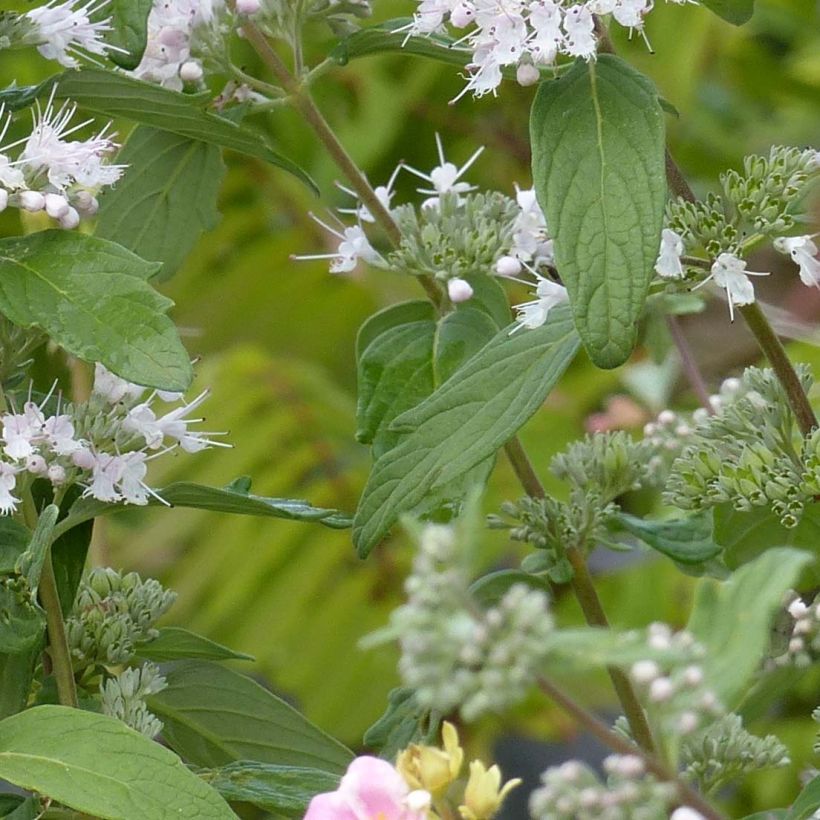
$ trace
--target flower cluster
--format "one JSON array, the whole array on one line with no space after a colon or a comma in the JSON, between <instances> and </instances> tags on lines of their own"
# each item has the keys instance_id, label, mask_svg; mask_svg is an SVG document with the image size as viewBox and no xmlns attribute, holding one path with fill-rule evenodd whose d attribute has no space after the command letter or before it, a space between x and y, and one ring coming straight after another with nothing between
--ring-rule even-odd
<instances>
[{"instance_id":1,"label":"flower cluster","mask_svg":"<svg viewBox=\"0 0 820 820\"><path fill-rule=\"evenodd\" d=\"M460 545L456 528L430 524L421 531L412 573L406 581L407 602L392 613L390 628L384 637L397 637L402 651L399 667L405 685L415 689L417 701L422 707L446 713L458 707L464 720L473 720L483 713L504 708L524 697L546 657L547 640L554 627L544 592L521 585L512 586L495 606L484 609L471 597L468 573L462 551L470 545Z\"/></svg>"},{"instance_id":2,"label":"flower cluster","mask_svg":"<svg viewBox=\"0 0 820 820\"><path fill-rule=\"evenodd\" d=\"M820 655L820 595L809 605L797 596L788 606L788 612L793 620L791 634L785 653L774 660L777 665L793 664L800 667L810 666Z\"/></svg>"},{"instance_id":3,"label":"flower cluster","mask_svg":"<svg viewBox=\"0 0 820 820\"><path fill-rule=\"evenodd\" d=\"M146 505L151 497L163 501L145 482L149 459L178 448L192 454L210 446L229 446L207 437L215 434L191 430L188 426L202 420L189 418L208 396L206 390L189 403L182 401L180 394L153 391L144 399L146 388L122 380L97 363L92 394L87 402L78 404L56 402L55 413L47 414L46 409L52 401L50 393L39 405L30 399L23 404L22 411L0 415L0 512L7 515L15 510L20 499L12 493L21 479L43 478L49 480L55 489L77 484L84 487L83 494L103 502ZM159 414L155 408L158 402L178 404Z\"/></svg>"},{"instance_id":4,"label":"flower cluster","mask_svg":"<svg viewBox=\"0 0 820 820\"><path fill-rule=\"evenodd\" d=\"M723 197L713 193L694 203L680 197L670 203L667 210L667 226L663 231L655 271L661 278L671 282L685 280L700 287L711 281L725 291L732 320L735 307L754 303L756 294L750 276L765 276L769 273L749 271L744 257L746 237L751 233L755 239L770 238L776 251L790 257L797 266L801 281L807 286L820 287L820 263L817 246L812 235L788 236L783 233L793 229L795 223L794 210L809 185L817 179L820 168L817 151L774 146L767 157L756 155L745 157L743 173L731 170L722 175ZM704 279L701 274L704 267L710 271ZM706 260L697 253L706 253Z\"/></svg>"},{"instance_id":5,"label":"flower cluster","mask_svg":"<svg viewBox=\"0 0 820 820\"><path fill-rule=\"evenodd\" d=\"M684 630L674 634L667 624L653 623L647 629L647 645L655 659L645 659L634 662L629 669L629 675L644 703L651 723L661 737L667 739L690 736L700 728L713 722L715 718L723 715L724 711L715 694L706 684L703 669L696 663L705 653L703 647L696 643L692 635ZM667 653L663 662L657 653Z\"/></svg>"},{"instance_id":6,"label":"flower cluster","mask_svg":"<svg viewBox=\"0 0 820 820\"><path fill-rule=\"evenodd\" d=\"M472 53L467 84L459 97L471 92L477 97L496 92L506 71L514 72L519 84L526 86L539 82L541 67L553 65L560 54L590 60L595 58L598 45L595 16L611 14L618 23L643 35L644 18L653 5L652 0L421 0L412 22L406 29L408 36L445 33L447 25L459 31L458 44L465 43ZM671 0L679 5L690 0Z\"/></svg>"},{"instance_id":7,"label":"flower cluster","mask_svg":"<svg viewBox=\"0 0 820 820\"><path fill-rule=\"evenodd\" d=\"M730 502L738 511L748 511L756 507L769 506L786 527L796 526L806 505L820 492L820 434L816 431L805 440L799 435L793 415L780 384L772 371L749 368L744 372L734 400L716 407L715 415L702 414L693 426L687 443L673 463L664 494L665 501L685 510L701 510ZM797 369L804 389L811 387L812 379L808 368L802 367Z\"/></svg>"},{"instance_id":8,"label":"flower cluster","mask_svg":"<svg viewBox=\"0 0 820 820\"><path fill-rule=\"evenodd\" d=\"M43 110L38 103L31 132L26 138L2 145L12 123L11 115L4 117L4 109L0 105L0 212L10 205L31 212L44 212L65 229L76 228L82 217L95 214L98 206L95 194L101 187L113 185L122 175L124 167L105 161L119 147L107 126L95 135L84 140L67 139L91 121L71 125L77 107L68 102L55 109L53 95ZM19 148L16 159L10 158L8 152Z\"/></svg>"},{"instance_id":9,"label":"flower cluster","mask_svg":"<svg viewBox=\"0 0 820 820\"><path fill-rule=\"evenodd\" d=\"M611 755L604 760L605 782L586 764L572 760L546 770L541 777L542 785L530 796L530 815L535 820L634 820L655 820L668 815L668 807L675 802L676 790L672 784L660 782L647 773L643 760L635 755Z\"/></svg>"},{"instance_id":10,"label":"flower cluster","mask_svg":"<svg viewBox=\"0 0 820 820\"><path fill-rule=\"evenodd\" d=\"M177 594L164 589L155 579L143 580L135 571L123 575L110 568L98 568L92 570L79 587L72 612L66 621L66 630L71 653L78 664L85 665L96 663L119 665L131 659L139 642L150 640L158 635L153 625L174 603Z\"/></svg>"},{"instance_id":11,"label":"flower cluster","mask_svg":"<svg viewBox=\"0 0 820 820\"><path fill-rule=\"evenodd\" d=\"M161 691L167 687L167 682L160 672L158 667L152 663L146 663L139 667L127 668L101 682L100 689L101 704L103 713L120 720L131 728L150 738L154 738L163 729L163 724L147 707L145 697Z\"/></svg>"},{"instance_id":12,"label":"flower cluster","mask_svg":"<svg viewBox=\"0 0 820 820\"><path fill-rule=\"evenodd\" d=\"M681 746L681 767L686 778L696 781L701 790L708 793L715 791L725 784L736 780L746 774L769 768L777 768L789 765L790 761L787 750L775 736L758 737L743 729L741 716L729 713L693 736L685 738Z\"/></svg>"},{"instance_id":13,"label":"flower cluster","mask_svg":"<svg viewBox=\"0 0 820 820\"><path fill-rule=\"evenodd\" d=\"M357 217L357 224L349 227L339 220L335 226L312 216L338 243L334 252L293 256L298 260L329 260L331 274L352 272L361 261L379 268L433 278L444 287L451 302L460 303L472 298L474 289L469 280L477 276L492 275L532 286L532 281L517 278L526 271L535 279L535 299L517 306L518 328L535 328L544 324L552 307L567 301L567 289L549 277L554 260L552 243L544 216L533 190L516 188L515 200L498 192L479 193L475 187L462 179L484 149L478 149L461 168L446 159L441 141L436 137L439 163L428 173L400 163L386 185L375 187L375 195L394 220L401 234L400 247L388 253L379 253L369 241L364 226L376 221L370 209L362 203L338 211ZM395 182L403 169L429 184L416 190L424 197L418 209L410 203L393 206Z\"/></svg>"}]
</instances>

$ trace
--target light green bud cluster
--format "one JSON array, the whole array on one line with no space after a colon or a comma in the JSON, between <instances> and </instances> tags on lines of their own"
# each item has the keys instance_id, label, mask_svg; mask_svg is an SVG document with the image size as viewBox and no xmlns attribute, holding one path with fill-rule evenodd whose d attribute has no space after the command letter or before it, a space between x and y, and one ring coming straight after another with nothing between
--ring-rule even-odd
<instances>
[{"instance_id":1,"label":"light green bud cluster","mask_svg":"<svg viewBox=\"0 0 820 820\"><path fill-rule=\"evenodd\" d=\"M102 682L100 686L100 693L103 713L120 720L133 729L150 738L154 738L163 728L162 722L148 710L145 700L147 696L161 691L167 687L167 681L161 675L157 666L151 663L146 663L139 667L126 669Z\"/></svg>"},{"instance_id":2,"label":"light green bud cluster","mask_svg":"<svg viewBox=\"0 0 820 820\"><path fill-rule=\"evenodd\" d=\"M405 587L408 599L391 617L391 632L398 637L401 650L399 668L404 684L415 690L417 701L422 708L447 713L458 707L463 720L472 720L489 711L502 709L516 703L526 695L543 663L553 625L547 597L544 593L521 584L511 586L496 605L485 609L470 593L468 574L463 564L463 552L469 545L460 544L455 528L439 525L427 525L421 532L419 549Z\"/></svg>"},{"instance_id":3,"label":"light green bud cluster","mask_svg":"<svg viewBox=\"0 0 820 820\"><path fill-rule=\"evenodd\" d=\"M605 782L587 765L578 761L568 761L560 766L551 768L541 774L542 785L531 794L529 806L532 820L657 820L668 815L669 806L674 803L676 795L675 787L668 783L662 783L646 772L643 760L636 755L613 755L606 758L603 764L607 776Z\"/></svg>"},{"instance_id":4,"label":"light green bud cluster","mask_svg":"<svg viewBox=\"0 0 820 820\"><path fill-rule=\"evenodd\" d=\"M66 622L67 635L72 654L78 661L85 665L97 662L104 664L119 664L128 661L133 656L136 643L155 637L157 632L152 626L171 606L176 598L176 593L166 590L154 579L143 580L135 571L123 575L110 568L98 568L92 570L79 588L72 613Z\"/></svg>"},{"instance_id":5,"label":"light green bud cluster","mask_svg":"<svg viewBox=\"0 0 820 820\"><path fill-rule=\"evenodd\" d=\"M783 146L776 146L771 149L768 157L754 155L745 157L743 172L731 170L721 175L721 181L726 197L741 218L763 234L781 235L794 226L793 210L795 203L802 197L809 182L817 173L816 151Z\"/></svg>"},{"instance_id":6,"label":"light green bud cluster","mask_svg":"<svg viewBox=\"0 0 820 820\"><path fill-rule=\"evenodd\" d=\"M682 237L686 252L692 252L702 247L708 256L715 257L724 252L737 253L739 249L740 235L737 228L726 214L722 199L711 191L706 198L693 203L680 197L667 203L666 224Z\"/></svg>"},{"instance_id":7,"label":"light green bud cluster","mask_svg":"<svg viewBox=\"0 0 820 820\"><path fill-rule=\"evenodd\" d=\"M402 240L399 249L387 256L389 265L398 270L415 275L428 275L444 281L454 277L460 278L492 270L498 258L508 251L515 221L521 211L515 201L498 192L461 195L451 193L440 196L439 207L422 207L418 209L409 204L400 206L392 212L401 230Z\"/></svg>"},{"instance_id":8,"label":"light green bud cluster","mask_svg":"<svg viewBox=\"0 0 820 820\"><path fill-rule=\"evenodd\" d=\"M747 511L760 506L769 506L786 527L794 527L799 521L806 503L815 495L820 484L820 436L813 435L803 444L784 393L772 370L750 368L745 371L738 397L698 423L687 444L672 465L664 496L665 502L686 510L700 510L730 502L736 510ZM812 380L808 367L798 367L798 373L805 390L811 386Z\"/></svg>"},{"instance_id":9,"label":"light green bud cluster","mask_svg":"<svg viewBox=\"0 0 820 820\"><path fill-rule=\"evenodd\" d=\"M35 27L24 15L9 11L4 11L0 13L0 50L11 48L22 44L26 44Z\"/></svg>"},{"instance_id":10,"label":"light green bud cluster","mask_svg":"<svg viewBox=\"0 0 820 820\"><path fill-rule=\"evenodd\" d=\"M735 714L727 714L694 736L685 739L681 747L681 766L686 778L696 782L701 790L707 793L714 792L726 783L736 780L744 775L764 769L788 766L790 761L786 747L773 735L762 737L753 735L743 728L741 716Z\"/></svg>"}]
</instances>

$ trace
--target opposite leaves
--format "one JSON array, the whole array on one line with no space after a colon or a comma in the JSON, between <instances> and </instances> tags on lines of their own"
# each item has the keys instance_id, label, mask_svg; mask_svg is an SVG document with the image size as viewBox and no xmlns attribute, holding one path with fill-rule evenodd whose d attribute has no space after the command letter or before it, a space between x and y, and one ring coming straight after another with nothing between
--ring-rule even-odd
<instances>
[{"instance_id":1,"label":"opposite leaves","mask_svg":"<svg viewBox=\"0 0 820 820\"><path fill-rule=\"evenodd\" d=\"M627 359L636 343L638 322L646 299L659 246L666 195L663 114L652 82L618 58L604 53L595 62L578 61L566 76L541 85L530 114L534 185L554 242L556 265L569 294L577 329L593 361L601 368L617 367Z\"/></svg>"}]
</instances>

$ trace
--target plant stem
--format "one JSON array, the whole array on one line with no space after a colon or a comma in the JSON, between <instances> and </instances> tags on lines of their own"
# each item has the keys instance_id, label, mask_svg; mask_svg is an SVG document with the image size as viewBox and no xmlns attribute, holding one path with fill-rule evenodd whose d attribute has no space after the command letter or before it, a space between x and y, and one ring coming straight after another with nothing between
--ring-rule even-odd
<instances>
[{"instance_id":1,"label":"plant stem","mask_svg":"<svg viewBox=\"0 0 820 820\"><path fill-rule=\"evenodd\" d=\"M710 820L722 820L723 816L706 801L701 794L670 771L649 752L637 748L630 742L612 730L548 679L542 676L538 680L539 688L552 700L571 716L591 734L618 753L629 755L638 754L643 760L647 770L661 780L673 784L677 790L678 797L681 803L695 809Z\"/></svg>"},{"instance_id":2,"label":"plant stem","mask_svg":"<svg viewBox=\"0 0 820 820\"><path fill-rule=\"evenodd\" d=\"M566 549L566 556L574 570L571 585L588 625L609 628L609 623L589 572L583 552L577 547L573 546ZM610 666L607 669L614 688L631 728L633 736L641 747L652 754L655 750L654 739L644 711L627 676L618 668ZM505 444L505 452L519 480L527 494L534 498L544 498L546 494L543 486L536 474L517 436Z\"/></svg>"},{"instance_id":3,"label":"plant stem","mask_svg":"<svg viewBox=\"0 0 820 820\"><path fill-rule=\"evenodd\" d=\"M61 705L78 708L78 701L73 668L51 554L52 545L48 546L45 556L38 587L39 598L46 615L50 657L57 688L58 698ZM30 489L23 492L23 515L27 526L33 532L37 525L38 516Z\"/></svg>"},{"instance_id":4,"label":"plant stem","mask_svg":"<svg viewBox=\"0 0 820 820\"><path fill-rule=\"evenodd\" d=\"M667 315L666 319L669 332L677 348L683 370L689 383L703 408L710 414L715 413L710 399L710 395L693 353L676 316Z\"/></svg>"}]
</instances>

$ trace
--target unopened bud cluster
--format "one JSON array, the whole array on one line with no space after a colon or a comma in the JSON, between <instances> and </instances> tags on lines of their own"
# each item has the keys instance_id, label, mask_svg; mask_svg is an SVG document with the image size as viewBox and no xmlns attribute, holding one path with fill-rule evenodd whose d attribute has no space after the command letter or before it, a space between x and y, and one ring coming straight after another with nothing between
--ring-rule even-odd
<instances>
[{"instance_id":1,"label":"unopened bud cluster","mask_svg":"<svg viewBox=\"0 0 820 820\"><path fill-rule=\"evenodd\" d=\"M124 663L131 659L139 642L149 640L158 634L153 625L173 605L177 593L166 590L154 579L143 580L135 571L124 575L110 568L95 568L80 585L73 610L66 622L66 630L71 653L78 665L85 666L95 663L114 665Z\"/></svg>"},{"instance_id":2,"label":"unopened bud cluster","mask_svg":"<svg viewBox=\"0 0 820 820\"><path fill-rule=\"evenodd\" d=\"M515 585L506 592L497 605L484 610L469 592L469 580L454 528L429 524L423 529L412 572L406 581L407 603L395 610L391 619L392 630L398 637L402 653L399 668L404 684L416 690L416 698L422 707L446 713L458 707L464 720L472 720L486 712L507 707L525 696L544 660L547 642L553 626L546 595L525 585Z\"/></svg>"},{"instance_id":3,"label":"unopened bud cluster","mask_svg":"<svg viewBox=\"0 0 820 820\"><path fill-rule=\"evenodd\" d=\"M695 781L700 789L708 793L719 789L722 785L736 780L746 774L769 768L777 768L789 765L790 761L786 747L774 736L759 737L751 734L743 728L741 716L735 714L728 714L716 721L694 736L685 738L681 746L680 764L686 778Z\"/></svg>"},{"instance_id":4,"label":"unopened bud cluster","mask_svg":"<svg viewBox=\"0 0 820 820\"><path fill-rule=\"evenodd\" d=\"M663 738L686 737L725 712L716 695L706 684L703 668L698 664L706 652L687 631L673 632L667 624L653 623L648 628L646 641L649 651L647 659L635 661L629 669L629 674L646 709L652 724Z\"/></svg>"},{"instance_id":5,"label":"unopened bud cluster","mask_svg":"<svg viewBox=\"0 0 820 820\"><path fill-rule=\"evenodd\" d=\"M800 667L807 667L820 658L820 594L809 605L799 597L794 599L788 606L788 612L793 620L792 630L785 653L774 660L777 665L793 664Z\"/></svg>"},{"instance_id":6,"label":"unopened bud cluster","mask_svg":"<svg viewBox=\"0 0 820 820\"><path fill-rule=\"evenodd\" d=\"M154 738L163 729L163 724L148 708L145 701L146 696L160 692L167 687L167 682L160 672L157 666L152 663L146 663L141 666L126 669L104 680L100 686L100 694L103 713L120 720L133 729L150 738Z\"/></svg>"},{"instance_id":7,"label":"unopened bud cluster","mask_svg":"<svg viewBox=\"0 0 820 820\"><path fill-rule=\"evenodd\" d=\"M664 497L666 502L685 510L700 510L727 503L740 511L749 511L756 507L769 506L787 528L797 526L806 504L820 491L820 434L815 433L802 442L784 392L773 371L748 368L744 373L737 398L721 407L719 412L701 419L678 458L673 462ZM812 379L808 367L798 367L798 373L804 389L811 387Z\"/></svg>"},{"instance_id":8,"label":"unopened bud cluster","mask_svg":"<svg viewBox=\"0 0 820 820\"><path fill-rule=\"evenodd\" d=\"M657 781L651 774L647 774L643 760L635 755L611 755L604 760L605 782L590 767L578 761L569 761L542 774L542 785L531 794L529 807L532 820L657 820L668 815L668 809L675 799L676 791L674 785Z\"/></svg>"}]
</instances>

